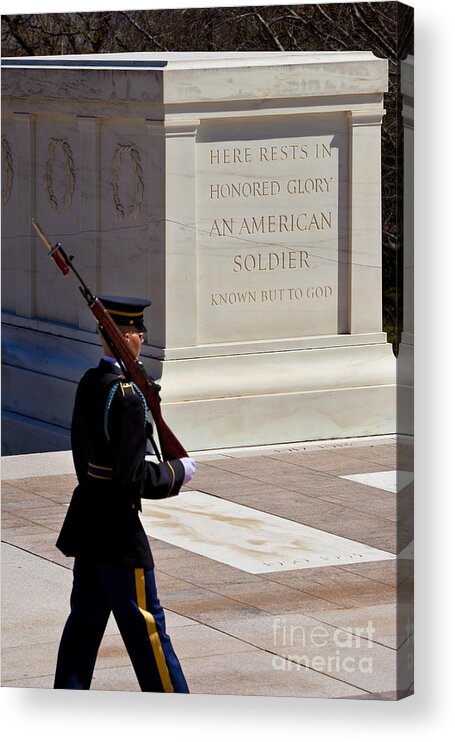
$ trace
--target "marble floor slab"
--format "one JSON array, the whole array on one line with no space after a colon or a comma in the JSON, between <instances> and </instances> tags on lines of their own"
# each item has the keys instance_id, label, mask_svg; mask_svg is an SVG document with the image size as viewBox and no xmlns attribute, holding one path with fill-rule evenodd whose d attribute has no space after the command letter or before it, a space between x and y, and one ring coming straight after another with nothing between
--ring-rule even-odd
<instances>
[{"instance_id":1,"label":"marble floor slab","mask_svg":"<svg viewBox=\"0 0 455 742\"><path fill-rule=\"evenodd\" d=\"M412 484L397 496L381 470L405 470L403 456L398 463L394 442L363 441L357 442L295 445L267 451L247 450L201 455L195 480L177 499L142 502L155 560L158 591L166 616L166 624L181 661L192 693L341 698L397 698L396 688L408 690L412 637L412 528L408 526ZM51 688L59 639L68 614L72 577L72 559L63 556L54 544L75 483L67 454L56 453L24 457L9 457L6 470L12 481L3 481L2 610L2 685L10 687ZM140 690L116 624L111 616L101 647L92 686L93 690Z\"/></svg>"},{"instance_id":2,"label":"marble floor slab","mask_svg":"<svg viewBox=\"0 0 455 742\"><path fill-rule=\"evenodd\" d=\"M394 493L398 493L414 480L414 476L412 472L404 471L380 471L378 472L373 472L357 474L341 475L340 478L346 479L378 489Z\"/></svg>"},{"instance_id":3,"label":"marble floor slab","mask_svg":"<svg viewBox=\"0 0 455 742\"><path fill-rule=\"evenodd\" d=\"M143 502L142 521L147 534L190 551L254 574L315 567L385 560L395 557L391 553L293 521L197 491L188 491L168 500Z\"/></svg>"}]
</instances>

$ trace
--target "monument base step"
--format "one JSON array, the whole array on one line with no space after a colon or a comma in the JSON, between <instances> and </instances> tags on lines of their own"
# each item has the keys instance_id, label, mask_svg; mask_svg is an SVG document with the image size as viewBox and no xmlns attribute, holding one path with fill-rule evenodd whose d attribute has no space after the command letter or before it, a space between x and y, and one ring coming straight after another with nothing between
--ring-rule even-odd
<instances>
[{"instance_id":1,"label":"monument base step","mask_svg":"<svg viewBox=\"0 0 455 742\"><path fill-rule=\"evenodd\" d=\"M70 438L70 431L65 428L25 416L2 410L1 452L2 456L67 450L71 447Z\"/></svg>"},{"instance_id":2,"label":"monument base step","mask_svg":"<svg viewBox=\"0 0 455 742\"><path fill-rule=\"evenodd\" d=\"M209 450L213 449L280 444L351 437L359 437L395 434L397 425L395 410L396 398L396 388L390 386L325 391L325 393L314 392L198 401L163 405L163 416L187 450ZM2 456L47 451L67 450L70 446L70 438L68 430L23 416L5 413L2 428Z\"/></svg>"},{"instance_id":3,"label":"monument base step","mask_svg":"<svg viewBox=\"0 0 455 742\"><path fill-rule=\"evenodd\" d=\"M161 375L163 417L187 450L202 450L393 434L397 432L397 364L390 345L386 343L241 355L197 358L156 362L156 369ZM2 452L8 454L66 449L69 444L69 423L76 385L74 381L49 375L43 365L34 370L6 365L4 369L4 400L9 400L15 408L5 411L2 439ZM35 412L33 417L26 414L32 406Z\"/></svg>"},{"instance_id":4,"label":"monument base step","mask_svg":"<svg viewBox=\"0 0 455 742\"><path fill-rule=\"evenodd\" d=\"M163 413L166 421L175 432L188 450L208 450L216 448L268 445L331 439L342 437L360 437L392 434L396 432L396 387L390 386L329 390L318 392L278 394L272 395L218 399L163 405Z\"/></svg>"}]
</instances>

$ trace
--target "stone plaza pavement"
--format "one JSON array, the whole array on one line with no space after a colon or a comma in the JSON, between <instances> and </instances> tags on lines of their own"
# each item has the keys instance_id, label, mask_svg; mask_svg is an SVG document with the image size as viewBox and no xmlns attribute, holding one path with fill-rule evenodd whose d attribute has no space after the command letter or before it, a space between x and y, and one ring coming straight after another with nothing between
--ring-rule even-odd
<instances>
[{"instance_id":1,"label":"stone plaza pavement","mask_svg":"<svg viewBox=\"0 0 455 742\"><path fill-rule=\"evenodd\" d=\"M412 693L412 579L413 462L411 440L386 436L196 454L197 475L178 497L165 501L144 501L144 518L154 554L159 595L166 612L167 627L193 693L394 700ZM75 482L69 451L3 458L2 467L2 686L51 688L59 637L68 613L73 563L54 547ZM91 689L138 691L138 685L114 621L110 620L98 657Z\"/></svg>"}]
</instances>

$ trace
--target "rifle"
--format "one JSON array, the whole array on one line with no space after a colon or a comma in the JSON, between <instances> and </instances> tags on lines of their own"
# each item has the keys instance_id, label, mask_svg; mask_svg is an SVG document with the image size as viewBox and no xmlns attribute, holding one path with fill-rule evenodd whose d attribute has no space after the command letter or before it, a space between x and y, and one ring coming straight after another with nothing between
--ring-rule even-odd
<instances>
[{"instance_id":1,"label":"rifle","mask_svg":"<svg viewBox=\"0 0 455 742\"><path fill-rule=\"evenodd\" d=\"M66 277L72 270L79 282L79 288L91 311L98 323L99 329L108 346L120 365L126 378L136 384L143 394L155 424L164 460L187 457L188 454L163 419L160 405L161 399L159 395L160 386L149 377L141 361L136 358L124 338L122 333L100 300L94 296L73 265L73 256L68 256L58 241L53 247L38 223L32 218L32 224L35 230L49 251L49 257L53 258L62 274ZM159 452L154 444L156 455L161 459Z\"/></svg>"}]
</instances>

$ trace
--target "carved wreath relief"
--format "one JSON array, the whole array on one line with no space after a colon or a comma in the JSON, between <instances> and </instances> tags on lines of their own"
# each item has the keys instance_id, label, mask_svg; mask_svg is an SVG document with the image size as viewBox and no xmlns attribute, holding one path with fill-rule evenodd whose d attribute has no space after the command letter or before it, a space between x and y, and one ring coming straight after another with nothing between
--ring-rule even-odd
<instances>
[{"instance_id":1,"label":"carved wreath relief","mask_svg":"<svg viewBox=\"0 0 455 742\"><path fill-rule=\"evenodd\" d=\"M2 204L7 205L11 196L14 179L14 175L13 162L11 150L9 143L6 137L2 136L1 140L2 158Z\"/></svg>"},{"instance_id":2,"label":"carved wreath relief","mask_svg":"<svg viewBox=\"0 0 455 742\"><path fill-rule=\"evenodd\" d=\"M143 170L140 155L137 149L132 145L122 145L118 144L112 162L110 188L114 205L114 212L119 220L125 220L134 221L138 218L143 204L144 188ZM133 171L133 191L132 200L130 204L126 206L121 201L119 193L119 188L120 172L124 158L129 158Z\"/></svg>"},{"instance_id":3,"label":"carved wreath relief","mask_svg":"<svg viewBox=\"0 0 455 742\"><path fill-rule=\"evenodd\" d=\"M114 209L114 213L119 220L136 221L141 211L144 198L144 178L140 154L134 145L124 145L118 144L112 160L111 171L110 188ZM67 212L72 204L75 190L76 174L73 152L70 143L65 139L56 139L52 138L48 146L44 177L44 183L49 199L50 207L60 213ZM7 204L10 198L14 177L11 149L6 137L2 137L2 204ZM129 162L132 168L132 181L130 185L131 203L123 203L120 194L121 188L120 184L122 171ZM64 190L62 195L57 196L55 182L55 167L58 159L63 160L64 178Z\"/></svg>"},{"instance_id":4,"label":"carved wreath relief","mask_svg":"<svg viewBox=\"0 0 455 742\"><path fill-rule=\"evenodd\" d=\"M73 155L71 147L67 140L61 139L52 139L48 147L44 181L49 198L50 206L58 212L64 212L68 211L72 203L75 187L75 168ZM65 190L62 198L58 201L54 188L54 165L57 153L61 152L63 156L65 172Z\"/></svg>"}]
</instances>

